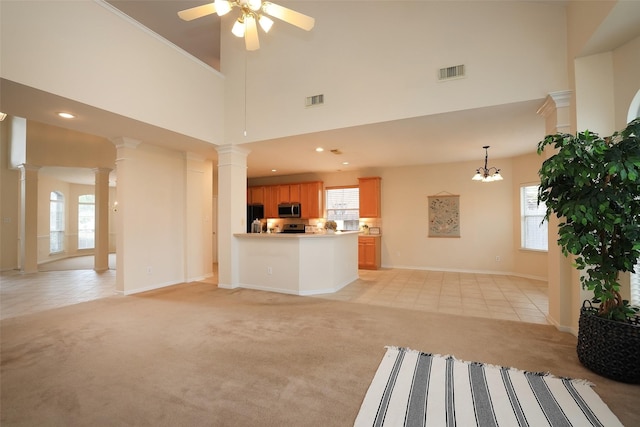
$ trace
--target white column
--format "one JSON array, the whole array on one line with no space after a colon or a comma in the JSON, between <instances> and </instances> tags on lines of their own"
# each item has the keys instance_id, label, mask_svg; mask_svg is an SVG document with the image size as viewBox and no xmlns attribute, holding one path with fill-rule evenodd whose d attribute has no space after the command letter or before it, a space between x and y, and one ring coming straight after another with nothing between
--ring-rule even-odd
<instances>
[{"instance_id":1,"label":"white column","mask_svg":"<svg viewBox=\"0 0 640 427\"><path fill-rule=\"evenodd\" d=\"M18 166L20 171L20 187L21 191L20 196L21 201L20 222L20 268L22 272L27 273L38 272L37 256L38 252L37 231L38 195L38 175L39 167L26 164L22 164Z\"/></svg>"},{"instance_id":2,"label":"white column","mask_svg":"<svg viewBox=\"0 0 640 427\"><path fill-rule=\"evenodd\" d=\"M576 310L579 310L579 303L575 293L579 293L580 286L578 276L570 258L565 257L557 243L558 237L558 228L559 220L553 215L549 218L548 227L548 293L549 307L548 318L559 330L577 333L577 324L574 332L573 326ZM537 112L545 118L547 135L559 133L570 133L570 109L571 91L550 93L542 107ZM553 147L546 146L544 155L545 159L555 154Z\"/></svg>"},{"instance_id":3,"label":"white column","mask_svg":"<svg viewBox=\"0 0 640 427\"><path fill-rule=\"evenodd\" d=\"M93 169L95 176L95 238L94 261L94 270L98 272L108 270L109 242L109 175L112 169L106 168L97 168Z\"/></svg>"},{"instance_id":4,"label":"white column","mask_svg":"<svg viewBox=\"0 0 640 427\"><path fill-rule=\"evenodd\" d=\"M116 167L118 183L116 186L116 190L118 205L118 210L115 216L116 246L116 290L121 293L125 293L127 289L127 284L124 279L128 276L126 270L134 267L128 265L127 260L128 254L126 249L127 245L127 233L134 233L137 231L128 226L128 217L135 215L133 208L136 202L136 195L134 191L128 191L127 182L131 182L133 173L132 168L135 168L135 162L130 159L134 156L133 152L141 142L130 138L120 137L112 140L117 149L116 162Z\"/></svg>"},{"instance_id":5,"label":"white column","mask_svg":"<svg viewBox=\"0 0 640 427\"><path fill-rule=\"evenodd\" d=\"M218 277L219 287L226 288L236 288L239 283L239 268L237 243L233 236L234 233L244 233L246 229L246 214L247 158L249 150L232 145L225 145L217 148L218 154Z\"/></svg>"}]
</instances>

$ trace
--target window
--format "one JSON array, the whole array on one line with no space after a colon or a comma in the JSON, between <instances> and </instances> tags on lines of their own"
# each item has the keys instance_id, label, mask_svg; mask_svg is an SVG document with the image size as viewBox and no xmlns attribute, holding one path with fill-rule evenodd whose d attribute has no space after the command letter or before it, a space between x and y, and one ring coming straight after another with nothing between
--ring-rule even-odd
<instances>
[{"instance_id":1,"label":"window","mask_svg":"<svg viewBox=\"0 0 640 427\"><path fill-rule=\"evenodd\" d=\"M543 202L538 205L538 185L521 186L521 246L523 249L544 250L548 250L548 225L546 221L543 222L546 210L546 206Z\"/></svg>"},{"instance_id":2,"label":"window","mask_svg":"<svg viewBox=\"0 0 640 427\"><path fill-rule=\"evenodd\" d=\"M359 187L345 187L343 188L330 188L326 190L326 199L327 219L336 221L339 230L351 230L355 231L359 230Z\"/></svg>"},{"instance_id":3,"label":"window","mask_svg":"<svg viewBox=\"0 0 640 427\"><path fill-rule=\"evenodd\" d=\"M640 307L640 264L637 264L634 269L634 270L630 275L630 292L631 290L630 304L633 306Z\"/></svg>"},{"instance_id":4,"label":"window","mask_svg":"<svg viewBox=\"0 0 640 427\"><path fill-rule=\"evenodd\" d=\"M95 195L81 195L78 199L78 249L91 249L95 247Z\"/></svg>"},{"instance_id":5,"label":"window","mask_svg":"<svg viewBox=\"0 0 640 427\"><path fill-rule=\"evenodd\" d=\"M65 221L64 216L64 195L60 192L55 191L50 193L50 253L53 254L63 252L64 248Z\"/></svg>"}]
</instances>

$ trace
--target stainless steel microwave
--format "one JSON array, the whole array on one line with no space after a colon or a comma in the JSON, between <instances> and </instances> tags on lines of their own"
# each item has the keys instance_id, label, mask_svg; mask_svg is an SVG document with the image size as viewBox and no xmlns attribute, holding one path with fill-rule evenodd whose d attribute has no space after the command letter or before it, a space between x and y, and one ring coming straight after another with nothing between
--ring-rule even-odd
<instances>
[{"instance_id":1,"label":"stainless steel microwave","mask_svg":"<svg viewBox=\"0 0 640 427\"><path fill-rule=\"evenodd\" d=\"M278 204L278 218L300 218L301 214L300 203L287 203L285 204Z\"/></svg>"}]
</instances>

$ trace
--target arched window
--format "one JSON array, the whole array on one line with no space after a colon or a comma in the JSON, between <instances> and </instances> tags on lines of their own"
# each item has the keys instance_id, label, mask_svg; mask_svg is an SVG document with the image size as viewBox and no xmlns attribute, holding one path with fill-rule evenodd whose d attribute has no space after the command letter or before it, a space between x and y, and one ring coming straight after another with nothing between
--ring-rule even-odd
<instances>
[{"instance_id":1,"label":"arched window","mask_svg":"<svg viewBox=\"0 0 640 427\"><path fill-rule=\"evenodd\" d=\"M64 251L64 236L65 232L64 205L64 196L61 192L55 191L50 193L50 254L60 253Z\"/></svg>"},{"instance_id":2,"label":"arched window","mask_svg":"<svg viewBox=\"0 0 640 427\"><path fill-rule=\"evenodd\" d=\"M95 247L95 197L92 193L85 195L80 195L78 199L78 249L91 249Z\"/></svg>"}]
</instances>

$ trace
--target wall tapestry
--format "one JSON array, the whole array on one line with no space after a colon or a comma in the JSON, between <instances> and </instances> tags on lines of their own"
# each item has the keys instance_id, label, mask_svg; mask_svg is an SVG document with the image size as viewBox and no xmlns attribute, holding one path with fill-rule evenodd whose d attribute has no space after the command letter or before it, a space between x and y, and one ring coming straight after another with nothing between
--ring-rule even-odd
<instances>
[{"instance_id":1,"label":"wall tapestry","mask_svg":"<svg viewBox=\"0 0 640 427\"><path fill-rule=\"evenodd\" d=\"M459 199L459 195L436 195L434 196L428 196L428 214L429 226L428 237L460 237L460 224Z\"/></svg>"}]
</instances>

